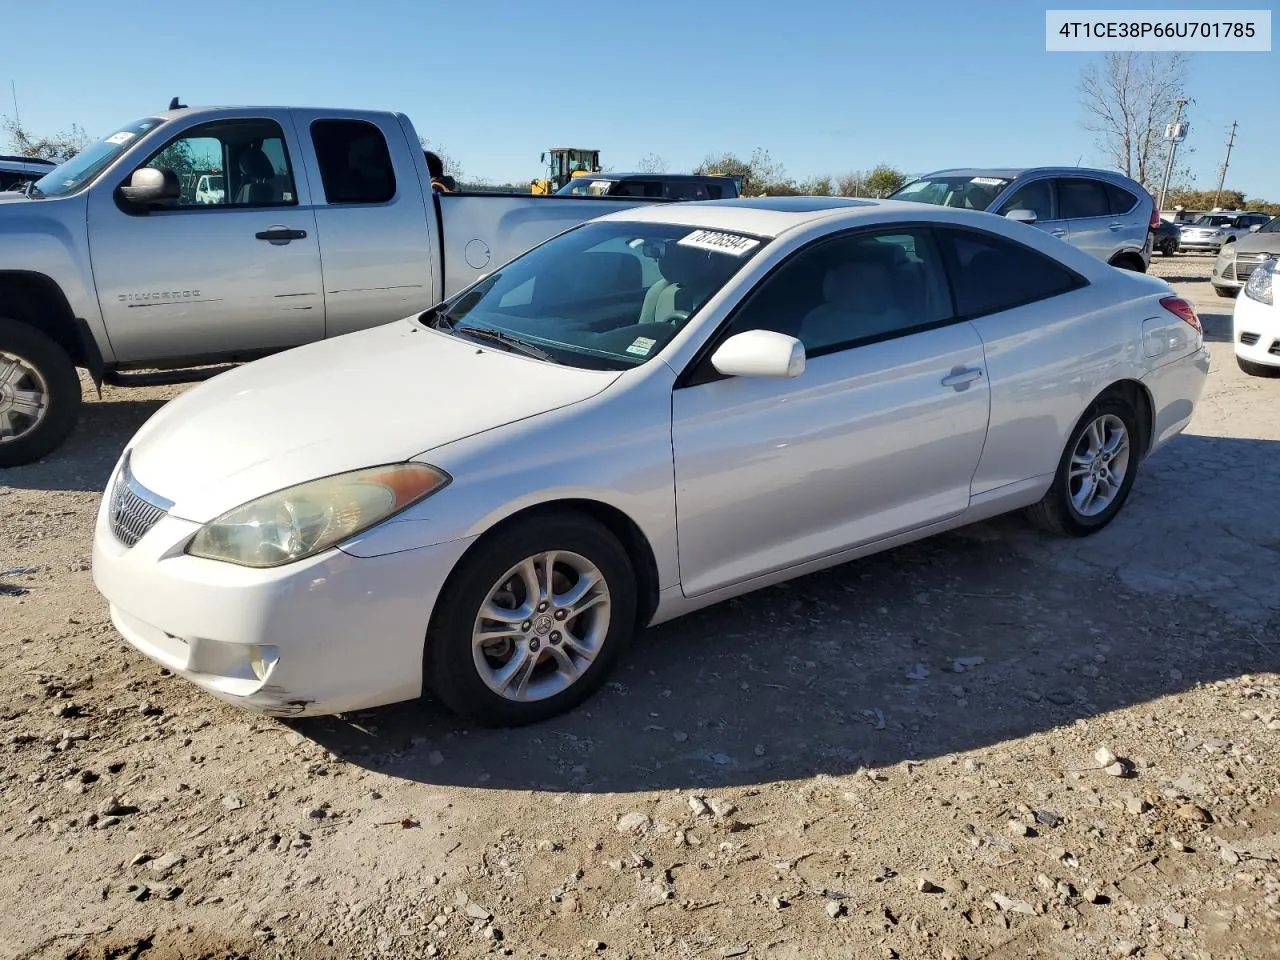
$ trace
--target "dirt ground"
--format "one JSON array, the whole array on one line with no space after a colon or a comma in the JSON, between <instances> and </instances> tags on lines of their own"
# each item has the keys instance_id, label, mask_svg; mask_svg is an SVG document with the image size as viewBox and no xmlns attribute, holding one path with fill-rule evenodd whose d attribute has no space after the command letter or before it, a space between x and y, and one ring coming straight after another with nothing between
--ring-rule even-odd
<instances>
[{"instance_id":1,"label":"dirt ground","mask_svg":"<svg viewBox=\"0 0 1280 960\"><path fill-rule=\"evenodd\" d=\"M104 390L69 444L49 460L0 477L0 572L0 609L0 956L7 958L555 958L1081 958L1258 958L1280 956L1280 496L1280 380L1247 379L1235 366L1229 341L1231 301L1213 296L1207 255L1156 259L1153 269L1195 300L1212 342L1214 371L1190 431L1144 465L1125 513L1102 535L1074 542L1040 536L1015 517L987 523L758 593L647 632L600 695L572 715L520 732L471 729L430 705L404 705L346 717L279 723L225 707L136 653L115 634L89 572L92 519L109 470L126 438L177 389Z\"/></svg>"}]
</instances>

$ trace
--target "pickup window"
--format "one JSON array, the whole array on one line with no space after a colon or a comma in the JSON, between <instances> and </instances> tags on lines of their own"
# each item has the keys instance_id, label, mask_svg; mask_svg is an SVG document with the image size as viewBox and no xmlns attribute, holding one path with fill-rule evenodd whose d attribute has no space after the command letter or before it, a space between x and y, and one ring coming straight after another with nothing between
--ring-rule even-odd
<instances>
[{"instance_id":1,"label":"pickup window","mask_svg":"<svg viewBox=\"0 0 1280 960\"><path fill-rule=\"evenodd\" d=\"M318 161L326 199L329 204L375 204L389 202L396 194L396 179L386 139L376 125L362 120L316 120L311 125L311 133Z\"/></svg>"},{"instance_id":2,"label":"pickup window","mask_svg":"<svg viewBox=\"0 0 1280 960\"><path fill-rule=\"evenodd\" d=\"M268 207L293 206L298 203L292 169L281 128L275 121L264 119L211 121L191 128L156 151L143 165L168 168L177 173L181 187L180 208ZM224 170L228 188L219 195L196 197L197 187L202 175Z\"/></svg>"}]
</instances>

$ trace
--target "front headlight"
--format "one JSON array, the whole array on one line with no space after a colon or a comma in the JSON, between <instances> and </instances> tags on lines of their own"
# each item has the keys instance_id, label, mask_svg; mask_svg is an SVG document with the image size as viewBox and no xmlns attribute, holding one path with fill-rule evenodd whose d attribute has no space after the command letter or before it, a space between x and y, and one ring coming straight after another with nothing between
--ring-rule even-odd
<instances>
[{"instance_id":1,"label":"front headlight","mask_svg":"<svg viewBox=\"0 0 1280 960\"><path fill-rule=\"evenodd\" d=\"M426 464L402 463L368 468L314 480L267 495L233 509L202 527L186 547L188 555L257 568L267 568L291 563L323 551L379 523L443 488L451 479L446 473Z\"/></svg>"},{"instance_id":2,"label":"front headlight","mask_svg":"<svg viewBox=\"0 0 1280 960\"><path fill-rule=\"evenodd\" d=\"M1274 304L1274 278L1277 262L1273 259L1262 260L1252 272L1244 288L1244 294L1255 301L1270 305Z\"/></svg>"}]
</instances>

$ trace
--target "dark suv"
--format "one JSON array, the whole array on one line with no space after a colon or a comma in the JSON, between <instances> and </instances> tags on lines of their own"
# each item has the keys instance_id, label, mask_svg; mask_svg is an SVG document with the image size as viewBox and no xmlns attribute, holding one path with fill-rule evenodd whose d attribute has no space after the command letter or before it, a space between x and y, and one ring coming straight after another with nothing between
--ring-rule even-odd
<instances>
[{"instance_id":1,"label":"dark suv","mask_svg":"<svg viewBox=\"0 0 1280 960\"><path fill-rule=\"evenodd\" d=\"M712 200L737 198L740 194L738 179L732 176L712 175L652 173L599 173L576 177L558 191L557 195L592 196L616 196L658 198L680 201Z\"/></svg>"},{"instance_id":2,"label":"dark suv","mask_svg":"<svg viewBox=\"0 0 1280 960\"><path fill-rule=\"evenodd\" d=\"M55 168L56 164L52 161L30 157L14 156L0 156L0 192L19 190L24 188L27 183L38 180Z\"/></svg>"}]
</instances>

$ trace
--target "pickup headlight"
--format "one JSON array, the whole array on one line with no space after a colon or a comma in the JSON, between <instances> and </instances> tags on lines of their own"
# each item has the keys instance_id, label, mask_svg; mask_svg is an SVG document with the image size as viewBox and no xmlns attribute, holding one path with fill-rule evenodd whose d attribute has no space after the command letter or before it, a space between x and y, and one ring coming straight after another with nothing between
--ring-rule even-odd
<instances>
[{"instance_id":1,"label":"pickup headlight","mask_svg":"<svg viewBox=\"0 0 1280 960\"><path fill-rule=\"evenodd\" d=\"M443 488L452 480L446 473L426 464L404 463L368 468L314 480L258 498L231 510L201 528L186 547L188 555L257 568L270 568L294 562L325 550L377 524Z\"/></svg>"},{"instance_id":2,"label":"pickup headlight","mask_svg":"<svg viewBox=\"0 0 1280 960\"><path fill-rule=\"evenodd\" d=\"M1244 294L1255 301L1270 305L1274 303L1274 278L1277 262L1273 259L1262 260L1252 272L1244 288Z\"/></svg>"}]
</instances>

